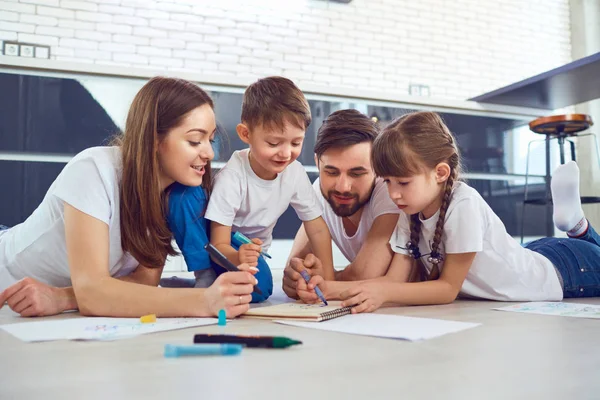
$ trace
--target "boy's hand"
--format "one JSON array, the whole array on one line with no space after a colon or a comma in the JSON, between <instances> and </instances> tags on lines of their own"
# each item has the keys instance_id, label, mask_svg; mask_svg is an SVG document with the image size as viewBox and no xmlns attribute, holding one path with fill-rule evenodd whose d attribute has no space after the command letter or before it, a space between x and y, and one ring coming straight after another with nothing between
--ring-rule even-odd
<instances>
[{"instance_id":1,"label":"boy's hand","mask_svg":"<svg viewBox=\"0 0 600 400\"><path fill-rule=\"evenodd\" d=\"M238 254L239 259L240 263L246 263L250 267L256 267L258 264L258 259L260 256L262 241L257 238L253 238L252 241L254 243L247 244L243 244L239 247Z\"/></svg>"},{"instance_id":2,"label":"boy's hand","mask_svg":"<svg viewBox=\"0 0 600 400\"><path fill-rule=\"evenodd\" d=\"M343 300L342 307L352 307L352 313L372 312L379 308L382 304L386 302L385 291L381 282L363 282L340 294L340 299Z\"/></svg>"}]
</instances>

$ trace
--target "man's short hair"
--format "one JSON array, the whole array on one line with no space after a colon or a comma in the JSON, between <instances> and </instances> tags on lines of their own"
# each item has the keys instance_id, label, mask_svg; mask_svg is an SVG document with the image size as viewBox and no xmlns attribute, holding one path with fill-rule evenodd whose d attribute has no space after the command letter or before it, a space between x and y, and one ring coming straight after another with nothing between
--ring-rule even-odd
<instances>
[{"instance_id":1,"label":"man's short hair","mask_svg":"<svg viewBox=\"0 0 600 400\"><path fill-rule=\"evenodd\" d=\"M337 110L327 117L318 131L314 151L319 159L324 152L332 148L343 148L365 142L373 143L379 132L379 127L371 118L354 109Z\"/></svg>"}]
</instances>

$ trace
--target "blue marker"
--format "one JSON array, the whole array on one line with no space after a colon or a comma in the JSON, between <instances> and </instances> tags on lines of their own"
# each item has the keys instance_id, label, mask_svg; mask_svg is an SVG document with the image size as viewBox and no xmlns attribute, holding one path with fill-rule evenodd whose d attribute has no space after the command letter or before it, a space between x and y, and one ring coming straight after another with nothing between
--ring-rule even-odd
<instances>
[{"instance_id":1,"label":"blue marker","mask_svg":"<svg viewBox=\"0 0 600 400\"><path fill-rule=\"evenodd\" d=\"M224 309L220 309L218 313L218 326L226 326L226 312Z\"/></svg>"},{"instance_id":2,"label":"blue marker","mask_svg":"<svg viewBox=\"0 0 600 400\"><path fill-rule=\"evenodd\" d=\"M321 301L327 306L328 304L322 292L318 286L314 286L316 287L314 288L315 292ZM306 282L308 284L310 280L310 277L306 270L302 270L300 273Z\"/></svg>"},{"instance_id":3,"label":"blue marker","mask_svg":"<svg viewBox=\"0 0 600 400\"><path fill-rule=\"evenodd\" d=\"M240 232L238 231L237 233L236 231L233 237L233 238L244 244L253 244L253 242L247 237ZM268 254L265 252L261 252L261 256L262 255L270 259L272 259L272 257Z\"/></svg>"},{"instance_id":4,"label":"blue marker","mask_svg":"<svg viewBox=\"0 0 600 400\"><path fill-rule=\"evenodd\" d=\"M240 344L223 344L179 345L166 344L164 348L164 356L168 358L172 358L184 356L205 355L236 355L240 354L244 346Z\"/></svg>"}]
</instances>

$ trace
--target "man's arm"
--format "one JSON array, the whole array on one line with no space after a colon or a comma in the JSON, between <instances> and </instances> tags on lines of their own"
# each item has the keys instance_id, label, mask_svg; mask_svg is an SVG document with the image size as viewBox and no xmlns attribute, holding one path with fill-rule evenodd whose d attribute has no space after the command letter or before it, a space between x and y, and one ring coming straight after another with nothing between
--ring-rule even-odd
<instances>
[{"instance_id":1,"label":"man's arm","mask_svg":"<svg viewBox=\"0 0 600 400\"><path fill-rule=\"evenodd\" d=\"M392 260L393 254L389 244L389 240L396 226L398 219L398 214L384 214L379 216L375 219L357 256L344 270L336 272L335 280L343 281L364 280L376 278L385 275Z\"/></svg>"}]
</instances>

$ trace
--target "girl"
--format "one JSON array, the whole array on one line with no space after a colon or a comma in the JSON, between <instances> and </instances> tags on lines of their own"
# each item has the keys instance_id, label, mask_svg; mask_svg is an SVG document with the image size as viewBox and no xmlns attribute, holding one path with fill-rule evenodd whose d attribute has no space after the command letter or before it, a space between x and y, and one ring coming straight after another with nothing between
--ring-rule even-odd
<instances>
[{"instance_id":1,"label":"girl","mask_svg":"<svg viewBox=\"0 0 600 400\"><path fill-rule=\"evenodd\" d=\"M391 198L403 212L389 244L396 253L386 277L377 280L365 281L339 294L344 306L353 306L353 312L371 312L387 302L409 305L441 304L450 303L458 296L503 301L525 301L560 300L564 297L588 297L600 295L600 238L584 217L579 198L579 169L573 161L561 166L555 171L552 181L555 226L568 233L569 238L544 238L530 243L523 249L506 231L504 225L478 193L466 184L458 181L460 172L460 158L454 138L439 116L430 112L419 112L401 117L390 124L376 140L373 149L373 162L376 175L384 177ZM424 278L422 282L407 282L414 260L422 270ZM309 288L322 282L318 279L313 279Z\"/></svg>"},{"instance_id":2,"label":"girl","mask_svg":"<svg viewBox=\"0 0 600 400\"><path fill-rule=\"evenodd\" d=\"M210 161L214 155L211 144L216 127L212 99L195 84L183 80L157 77L150 80L134 98L127 119L125 131L119 146L90 148L80 153L69 162L51 186L41 204L25 222L0 233L0 291L0 307L7 301L12 309L24 316L50 315L77 308L84 315L134 317L150 313L160 316L213 316L222 308L232 317L247 311L256 279L248 272L223 273L208 289L171 289L157 288L166 256L176 254L171 245L172 234L166 222L166 200L170 186L176 182L188 186L200 186L204 180L210 183Z\"/></svg>"}]
</instances>

